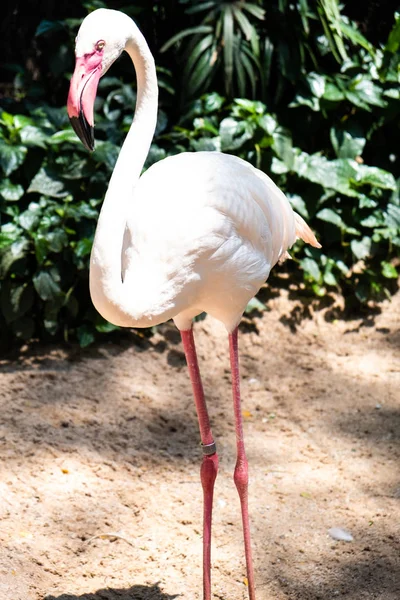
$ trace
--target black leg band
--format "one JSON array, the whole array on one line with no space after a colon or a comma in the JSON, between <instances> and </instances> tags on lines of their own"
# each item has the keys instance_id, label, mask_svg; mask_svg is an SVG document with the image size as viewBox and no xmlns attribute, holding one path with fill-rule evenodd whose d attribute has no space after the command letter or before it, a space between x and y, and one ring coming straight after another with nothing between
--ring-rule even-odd
<instances>
[{"instance_id":1,"label":"black leg band","mask_svg":"<svg viewBox=\"0 0 400 600\"><path fill-rule=\"evenodd\" d=\"M204 444L200 445L202 446L203 455L208 456L210 456L216 453L216 446L215 442L210 443L212 444Z\"/></svg>"}]
</instances>

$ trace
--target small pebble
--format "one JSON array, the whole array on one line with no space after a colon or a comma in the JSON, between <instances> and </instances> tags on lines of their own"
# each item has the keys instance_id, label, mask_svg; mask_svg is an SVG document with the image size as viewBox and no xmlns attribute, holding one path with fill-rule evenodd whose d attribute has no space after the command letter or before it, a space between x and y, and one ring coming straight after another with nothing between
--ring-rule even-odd
<instances>
[{"instance_id":1,"label":"small pebble","mask_svg":"<svg viewBox=\"0 0 400 600\"><path fill-rule=\"evenodd\" d=\"M328 530L328 534L335 540L340 541L344 541L349 542L353 541L353 537L350 532L347 531L343 529L336 527L334 527Z\"/></svg>"}]
</instances>

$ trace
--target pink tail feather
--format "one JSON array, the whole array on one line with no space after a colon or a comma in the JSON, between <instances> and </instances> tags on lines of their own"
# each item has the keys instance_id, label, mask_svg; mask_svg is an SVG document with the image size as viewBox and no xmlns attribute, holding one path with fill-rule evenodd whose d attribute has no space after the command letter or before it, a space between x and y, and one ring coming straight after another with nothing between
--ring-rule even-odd
<instances>
[{"instance_id":1,"label":"pink tail feather","mask_svg":"<svg viewBox=\"0 0 400 600\"><path fill-rule=\"evenodd\" d=\"M295 220L295 229L297 238L301 239L305 242L316 248L321 248L321 244L317 240L314 234L310 228L301 216L294 212Z\"/></svg>"}]
</instances>

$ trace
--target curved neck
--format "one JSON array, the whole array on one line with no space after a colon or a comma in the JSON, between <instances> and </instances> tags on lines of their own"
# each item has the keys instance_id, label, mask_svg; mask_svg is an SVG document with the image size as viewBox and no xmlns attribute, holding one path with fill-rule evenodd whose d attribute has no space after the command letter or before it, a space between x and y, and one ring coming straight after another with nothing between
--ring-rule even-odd
<instances>
[{"instance_id":1,"label":"curved neck","mask_svg":"<svg viewBox=\"0 0 400 600\"><path fill-rule=\"evenodd\" d=\"M90 273L90 290L93 303L102 316L116 324L128 326L134 326L131 305L123 290L121 256L129 204L133 201L134 189L137 183L150 147L157 121L158 89L154 59L143 36L132 20L132 32L124 48L130 56L135 68L137 80L137 99L134 119L122 147L112 175L99 217L91 256Z\"/></svg>"},{"instance_id":2,"label":"curved neck","mask_svg":"<svg viewBox=\"0 0 400 600\"><path fill-rule=\"evenodd\" d=\"M144 37L134 24L134 34L128 41L125 49L131 58L136 71L137 87L137 96L135 113L132 124L122 147L109 184L107 195L114 194L114 187L119 188L123 181L125 191L129 187L129 197L131 197L132 190L138 179L149 151L157 122L158 90L156 70L154 60Z\"/></svg>"}]
</instances>

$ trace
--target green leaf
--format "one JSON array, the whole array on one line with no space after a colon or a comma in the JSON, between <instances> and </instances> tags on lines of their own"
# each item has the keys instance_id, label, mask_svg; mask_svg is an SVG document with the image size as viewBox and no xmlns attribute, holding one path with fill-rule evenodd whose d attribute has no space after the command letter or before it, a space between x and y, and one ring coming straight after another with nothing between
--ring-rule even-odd
<instances>
[{"instance_id":1,"label":"green leaf","mask_svg":"<svg viewBox=\"0 0 400 600\"><path fill-rule=\"evenodd\" d=\"M112 332L120 329L121 328L105 320L102 321L102 322L95 325L96 330L100 333L110 333Z\"/></svg>"},{"instance_id":2,"label":"green leaf","mask_svg":"<svg viewBox=\"0 0 400 600\"><path fill-rule=\"evenodd\" d=\"M294 162L293 146L290 132L286 129L279 127L274 131L273 136L273 148L277 155L285 164L291 170L293 166Z\"/></svg>"},{"instance_id":3,"label":"green leaf","mask_svg":"<svg viewBox=\"0 0 400 600\"><path fill-rule=\"evenodd\" d=\"M27 191L29 193L35 192L49 197L60 198L66 197L68 193L65 189L63 182L58 179L57 175L53 173L50 169L42 167L35 176L31 182Z\"/></svg>"},{"instance_id":4,"label":"green leaf","mask_svg":"<svg viewBox=\"0 0 400 600\"><path fill-rule=\"evenodd\" d=\"M398 52L400 45L400 13L395 14L395 23L389 35L387 43L385 47L386 52L394 53Z\"/></svg>"},{"instance_id":5,"label":"green leaf","mask_svg":"<svg viewBox=\"0 0 400 600\"><path fill-rule=\"evenodd\" d=\"M233 53L234 41L234 26L232 8L229 4L226 4L223 12L223 38L224 42L223 49L225 76L225 87L229 94L232 87L233 67L234 59Z\"/></svg>"},{"instance_id":6,"label":"green leaf","mask_svg":"<svg viewBox=\"0 0 400 600\"><path fill-rule=\"evenodd\" d=\"M390 190L396 190L396 182L394 176L389 172L379 168L353 162L352 163L357 175L353 178L356 183L362 185L369 185L373 187Z\"/></svg>"},{"instance_id":7,"label":"green leaf","mask_svg":"<svg viewBox=\"0 0 400 600\"><path fill-rule=\"evenodd\" d=\"M7 131L11 131L14 126L14 118L12 114L11 116L9 112L3 111L1 114L0 124L5 125L5 127L9 130Z\"/></svg>"},{"instance_id":8,"label":"green leaf","mask_svg":"<svg viewBox=\"0 0 400 600\"><path fill-rule=\"evenodd\" d=\"M361 220L360 223L363 227L374 228L382 226L384 223L383 216L380 212L378 213L376 212Z\"/></svg>"},{"instance_id":9,"label":"green leaf","mask_svg":"<svg viewBox=\"0 0 400 600\"><path fill-rule=\"evenodd\" d=\"M4 179L0 183L0 193L3 198L7 201L12 202L16 202L24 195L24 191L23 187L19 184L14 184L8 179Z\"/></svg>"},{"instance_id":10,"label":"green leaf","mask_svg":"<svg viewBox=\"0 0 400 600\"><path fill-rule=\"evenodd\" d=\"M371 238L365 236L360 240L353 239L350 244L352 252L357 259L360 260L370 256L371 248Z\"/></svg>"},{"instance_id":11,"label":"green leaf","mask_svg":"<svg viewBox=\"0 0 400 600\"><path fill-rule=\"evenodd\" d=\"M301 93L297 93L295 97L294 101L289 104L289 108L294 108L300 106L306 106L315 112L320 112L320 105L319 100L316 96L306 95Z\"/></svg>"},{"instance_id":12,"label":"green leaf","mask_svg":"<svg viewBox=\"0 0 400 600\"><path fill-rule=\"evenodd\" d=\"M171 38L161 47L160 52L163 53L176 43L185 37L192 35L200 34L205 33L212 33L212 27L207 25L200 25L192 28L188 28L178 33Z\"/></svg>"},{"instance_id":13,"label":"green leaf","mask_svg":"<svg viewBox=\"0 0 400 600\"><path fill-rule=\"evenodd\" d=\"M325 100L333 102L339 102L343 100L344 100L345 96L342 90L339 89L334 83L327 81L326 83L324 92L322 98Z\"/></svg>"},{"instance_id":14,"label":"green leaf","mask_svg":"<svg viewBox=\"0 0 400 600\"><path fill-rule=\"evenodd\" d=\"M319 282L320 282L321 278L321 272L318 264L314 259L308 258L304 259L300 261L301 266L308 276L310 276L314 281Z\"/></svg>"},{"instance_id":15,"label":"green leaf","mask_svg":"<svg viewBox=\"0 0 400 600\"><path fill-rule=\"evenodd\" d=\"M206 95L203 99L203 104L204 114L208 114L219 111L222 107L226 99L218 94L219 93L214 92Z\"/></svg>"},{"instance_id":16,"label":"green leaf","mask_svg":"<svg viewBox=\"0 0 400 600\"><path fill-rule=\"evenodd\" d=\"M323 276L323 280L326 285L332 286L336 286L338 283L337 279L331 271L326 271Z\"/></svg>"},{"instance_id":17,"label":"green leaf","mask_svg":"<svg viewBox=\"0 0 400 600\"><path fill-rule=\"evenodd\" d=\"M256 18L260 20L264 20L265 18L265 10L259 6L255 4L247 2L242 3L242 9L245 11L249 12L251 14Z\"/></svg>"},{"instance_id":18,"label":"green leaf","mask_svg":"<svg viewBox=\"0 0 400 600\"><path fill-rule=\"evenodd\" d=\"M7 323L10 323L20 318L31 309L34 299L34 295L32 287L25 283L23 284L15 283L10 280L3 282L1 289L1 307L2 313Z\"/></svg>"},{"instance_id":19,"label":"green leaf","mask_svg":"<svg viewBox=\"0 0 400 600\"><path fill-rule=\"evenodd\" d=\"M46 237L40 234L34 238L36 260L40 266L42 265L47 257L49 251L49 247L48 242Z\"/></svg>"},{"instance_id":20,"label":"green leaf","mask_svg":"<svg viewBox=\"0 0 400 600\"><path fill-rule=\"evenodd\" d=\"M326 83L325 76L319 74L315 72L310 72L306 77L308 85L314 97L320 98L324 96L325 90L325 85Z\"/></svg>"},{"instance_id":21,"label":"green leaf","mask_svg":"<svg viewBox=\"0 0 400 600\"><path fill-rule=\"evenodd\" d=\"M300 176L320 185L324 188L329 188L346 195L350 197L358 197L359 193L350 186L351 179L356 177L356 169L357 163L344 159L338 159L333 161L329 161L324 157L317 154L309 155L306 153L297 151L294 157L294 161L293 170Z\"/></svg>"},{"instance_id":22,"label":"green leaf","mask_svg":"<svg viewBox=\"0 0 400 600\"><path fill-rule=\"evenodd\" d=\"M72 143L80 146L80 141L75 133L72 128L68 129L64 130L54 133L51 137L47 138L47 142L52 145L57 145L65 143Z\"/></svg>"},{"instance_id":23,"label":"green leaf","mask_svg":"<svg viewBox=\"0 0 400 600\"><path fill-rule=\"evenodd\" d=\"M280 175L280 174L284 174L289 172L289 168L288 167L284 162L280 160L275 157L273 157L271 165L271 169L272 173Z\"/></svg>"},{"instance_id":24,"label":"green leaf","mask_svg":"<svg viewBox=\"0 0 400 600\"><path fill-rule=\"evenodd\" d=\"M309 215L306 204L303 198L296 194L287 194L287 197L293 209L303 217L306 219L309 219Z\"/></svg>"},{"instance_id":25,"label":"green leaf","mask_svg":"<svg viewBox=\"0 0 400 600\"><path fill-rule=\"evenodd\" d=\"M30 203L27 210L21 213L18 219L19 224L23 229L32 233L32 232L36 230L39 224L42 213L40 206L36 203Z\"/></svg>"},{"instance_id":26,"label":"green leaf","mask_svg":"<svg viewBox=\"0 0 400 600\"><path fill-rule=\"evenodd\" d=\"M23 146L13 145L8 144L0 139L0 165L5 175L8 176L20 166L22 165L25 159L27 153L27 149Z\"/></svg>"},{"instance_id":27,"label":"green leaf","mask_svg":"<svg viewBox=\"0 0 400 600\"><path fill-rule=\"evenodd\" d=\"M59 228L58 230L47 233L47 239L49 250L53 252L58 253L62 251L68 244L68 237L65 231Z\"/></svg>"},{"instance_id":28,"label":"green leaf","mask_svg":"<svg viewBox=\"0 0 400 600\"><path fill-rule=\"evenodd\" d=\"M271 115L269 114L262 114L258 119L258 124L269 136L273 135L277 127L277 122L275 118ZM286 130L281 131L285 131L285 135L287 135Z\"/></svg>"},{"instance_id":29,"label":"green leaf","mask_svg":"<svg viewBox=\"0 0 400 600\"><path fill-rule=\"evenodd\" d=\"M20 133L21 142L27 146L34 146L44 148L46 148L47 137L41 129L37 127L32 125L28 125L21 130Z\"/></svg>"},{"instance_id":30,"label":"green leaf","mask_svg":"<svg viewBox=\"0 0 400 600\"><path fill-rule=\"evenodd\" d=\"M388 227L399 230L400 232L400 207L393 204L389 203L387 209L387 211L385 215L385 220Z\"/></svg>"},{"instance_id":31,"label":"green leaf","mask_svg":"<svg viewBox=\"0 0 400 600\"><path fill-rule=\"evenodd\" d=\"M220 125L221 149L223 152L233 150L237 150L243 146L246 141L252 138L254 131L254 127L249 121L238 121L228 116L227 118L223 119Z\"/></svg>"},{"instance_id":32,"label":"green leaf","mask_svg":"<svg viewBox=\"0 0 400 600\"><path fill-rule=\"evenodd\" d=\"M86 325L81 325L83 326L78 327L77 332L78 340L81 347L84 348L92 344L95 340L95 336L93 330L90 326Z\"/></svg>"},{"instance_id":33,"label":"green leaf","mask_svg":"<svg viewBox=\"0 0 400 600\"><path fill-rule=\"evenodd\" d=\"M353 159L362 155L366 140L362 135L346 130L340 129L336 127L332 127L330 131L331 142L336 154L340 158L349 158Z\"/></svg>"},{"instance_id":34,"label":"green leaf","mask_svg":"<svg viewBox=\"0 0 400 600\"><path fill-rule=\"evenodd\" d=\"M386 107L387 103L382 96L382 89L375 84L371 81L365 78L357 78L350 83L350 91L355 94L361 101L374 106L382 107Z\"/></svg>"},{"instance_id":35,"label":"green leaf","mask_svg":"<svg viewBox=\"0 0 400 600\"><path fill-rule=\"evenodd\" d=\"M340 215L336 212L329 208L325 208L320 211L316 215L319 219L337 226L341 229L345 230L347 227Z\"/></svg>"},{"instance_id":36,"label":"green leaf","mask_svg":"<svg viewBox=\"0 0 400 600\"><path fill-rule=\"evenodd\" d=\"M25 115L14 115L13 120L13 124L16 129L20 130L26 127L34 124L34 120L30 118Z\"/></svg>"},{"instance_id":37,"label":"green leaf","mask_svg":"<svg viewBox=\"0 0 400 600\"><path fill-rule=\"evenodd\" d=\"M79 240L75 248L75 253L77 257L82 258L89 255L91 251L93 242L93 240L86 238L82 238L84 239Z\"/></svg>"},{"instance_id":38,"label":"green leaf","mask_svg":"<svg viewBox=\"0 0 400 600\"><path fill-rule=\"evenodd\" d=\"M0 274L3 278L6 276L12 266L18 261L22 259L27 255L29 247L29 242L25 239L21 239L12 243L12 244L1 250L0 255Z\"/></svg>"},{"instance_id":39,"label":"green leaf","mask_svg":"<svg viewBox=\"0 0 400 600\"><path fill-rule=\"evenodd\" d=\"M253 297L248 303L245 310L245 314L250 314L254 312L255 311L263 312L266 310L266 306L259 300L255 297Z\"/></svg>"},{"instance_id":40,"label":"green leaf","mask_svg":"<svg viewBox=\"0 0 400 600\"><path fill-rule=\"evenodd\" d=\"M33 283L36 290L41 299L45 301L50 300L55 300L62 292L61 288L51 275L50 272L42 270L37 273L33 278Z\"/></svg>"},{"instance_id":41,"label":"green leaf","mask_svg":"<svg viewBox=\"0 0 400 600\"><path fill-rule=\"evenodd\" d=\"M98 142L95 150L92 155L95 161L105 164L111 172L113 170L118 157L119 152L119 148L114 144L108 141L104 142Z\"/></svg>"},{"instance_id":42,"label":"green leaf","mask_svg":"<svg viewBox=\"0 0 400 600\"><path fill-rule=\"evenodd\" d=\"M398 278L399 274L396 269L394 265L388 262L382 261L381 264L381 270L382 274L385 278L396 279Z\"/></svg>"},{"instance_id":43,"label":"green leaf","mask_svg":"<svg viewBox=\"0 0 400 600\"><path fill-rule=\"evenodd\" d=\"M361 33L356 29L354 25L347 24L342 18L338 22L341 30L344 35L354 43L362 47L366 50L373 56L375 55L375 49Z\"/></svg>"}]
</instances>

